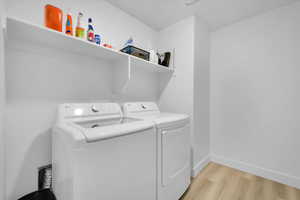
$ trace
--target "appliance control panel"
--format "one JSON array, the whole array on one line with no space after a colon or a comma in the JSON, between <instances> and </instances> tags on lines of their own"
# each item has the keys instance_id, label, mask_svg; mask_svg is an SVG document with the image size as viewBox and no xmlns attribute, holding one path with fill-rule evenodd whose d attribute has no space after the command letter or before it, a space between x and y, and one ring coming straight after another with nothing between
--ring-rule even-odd
<instances>
[{"instance_id":1,"label":"appliance control panel","mask_svg":"<svg viewBox=\"0 0 300 200\"><path fill-rule=\"evenodd\" d=\"M131 102L129 103L125 103L123 106L124 112L126 116L126 114L135 113L152 112L159 112L159 109L156 103L154 102Z\"/></svg>"},{"instance_id":2,"label":"appliance control panel","mask_svg":"<svg viewBox=\"0 0 300 200\"><path fill-rule=\"evenodd\" d=\"M64 104L60 105L59 110L60 119L61 118L67 118L82 117L86 117L93 116L91 117L101 116L118 115L122 115L121 107L116 103L84 103L80 104Z\"/></svg>"}]
</instances>

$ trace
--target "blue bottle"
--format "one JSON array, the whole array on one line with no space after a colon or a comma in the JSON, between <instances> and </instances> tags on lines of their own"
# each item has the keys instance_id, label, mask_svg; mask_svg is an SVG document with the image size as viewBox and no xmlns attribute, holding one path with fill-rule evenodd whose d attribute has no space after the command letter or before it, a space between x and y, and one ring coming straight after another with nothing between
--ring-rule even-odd
<instances>
[{"instance_id":1,"label":"blue bottle","mask_svg":"<svg viewBox=\"0 0 300 200\"><path fill-rule=\"evenodd\" d=\"M101 43L101 36L97 34L95 34L95 36L94 40L96 44L100 45Z\"/></svg>"}]
</instances>

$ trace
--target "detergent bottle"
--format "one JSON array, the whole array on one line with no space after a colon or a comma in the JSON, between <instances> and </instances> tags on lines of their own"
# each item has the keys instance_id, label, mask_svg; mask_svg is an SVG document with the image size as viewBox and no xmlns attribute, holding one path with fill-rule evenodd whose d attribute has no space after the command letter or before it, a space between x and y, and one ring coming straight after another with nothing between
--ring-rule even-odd
<instances>
[{"instance_id":1,"label":"detergent bottle","mask_svg":"<svg viewBox=\"0 0 300 200\"><path fill-rule=\"evenodd\" d=\"M66 34L72 36L73 36L73 28L72 17L70 13L67 14L66 29Z\"/></svg>"}]
</instances>

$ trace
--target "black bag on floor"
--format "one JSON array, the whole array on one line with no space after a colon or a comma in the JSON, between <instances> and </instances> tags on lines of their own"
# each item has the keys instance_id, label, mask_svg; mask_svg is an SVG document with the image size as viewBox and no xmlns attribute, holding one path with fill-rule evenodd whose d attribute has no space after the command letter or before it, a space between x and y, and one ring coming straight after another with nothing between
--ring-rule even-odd
<instances>
[{"instance_id":1,"label":"black bag on floor","mask_svg":"<svg viewBox=\"0 0 300 200\"><path fill-rule=\"evenodd\" d=\"M53 193L50 189L45 189L41 190L38 191L34 192L33 192L17 200L56 200L55 195Z\"/></svg>"}]
</instances>

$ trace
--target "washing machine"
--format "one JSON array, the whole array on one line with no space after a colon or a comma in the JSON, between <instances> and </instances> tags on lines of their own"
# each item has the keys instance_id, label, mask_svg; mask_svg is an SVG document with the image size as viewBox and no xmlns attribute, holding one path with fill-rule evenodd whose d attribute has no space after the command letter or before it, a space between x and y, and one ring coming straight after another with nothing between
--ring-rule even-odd
<instances>
[{"instance_id":1,"label":"washing machine","mask_svg":"<svg viewBox=\"0 0 300 200\"><path fill-rule=\"evenodd\" d=\"M165 113L161 113L156 103L152 102L133 102L129 103L125 103L123 106L124 115L127 117L137 118L154 122L156 126L157 138L157 200L178 200L189 187L191 178L191 152L190 129L190 121L189 116L184 114Z\"/></svg>"},{"instance_id":2,"label":"washing machine","mask_svg":"<svg viewBox=\"0 0 300 200\"><path fill-rule=\"evenodd\" d=\"M156 135L154 124L148 121L123 116L120 106L114 103L88 103L86 104L64 104L59 106L58 120L53 130L52 139L53 185L53 189L58 200L82 200L86 199L91 200L156 200L156 169L157 165L156 154Z\"/></svg>"}]
</instances>

